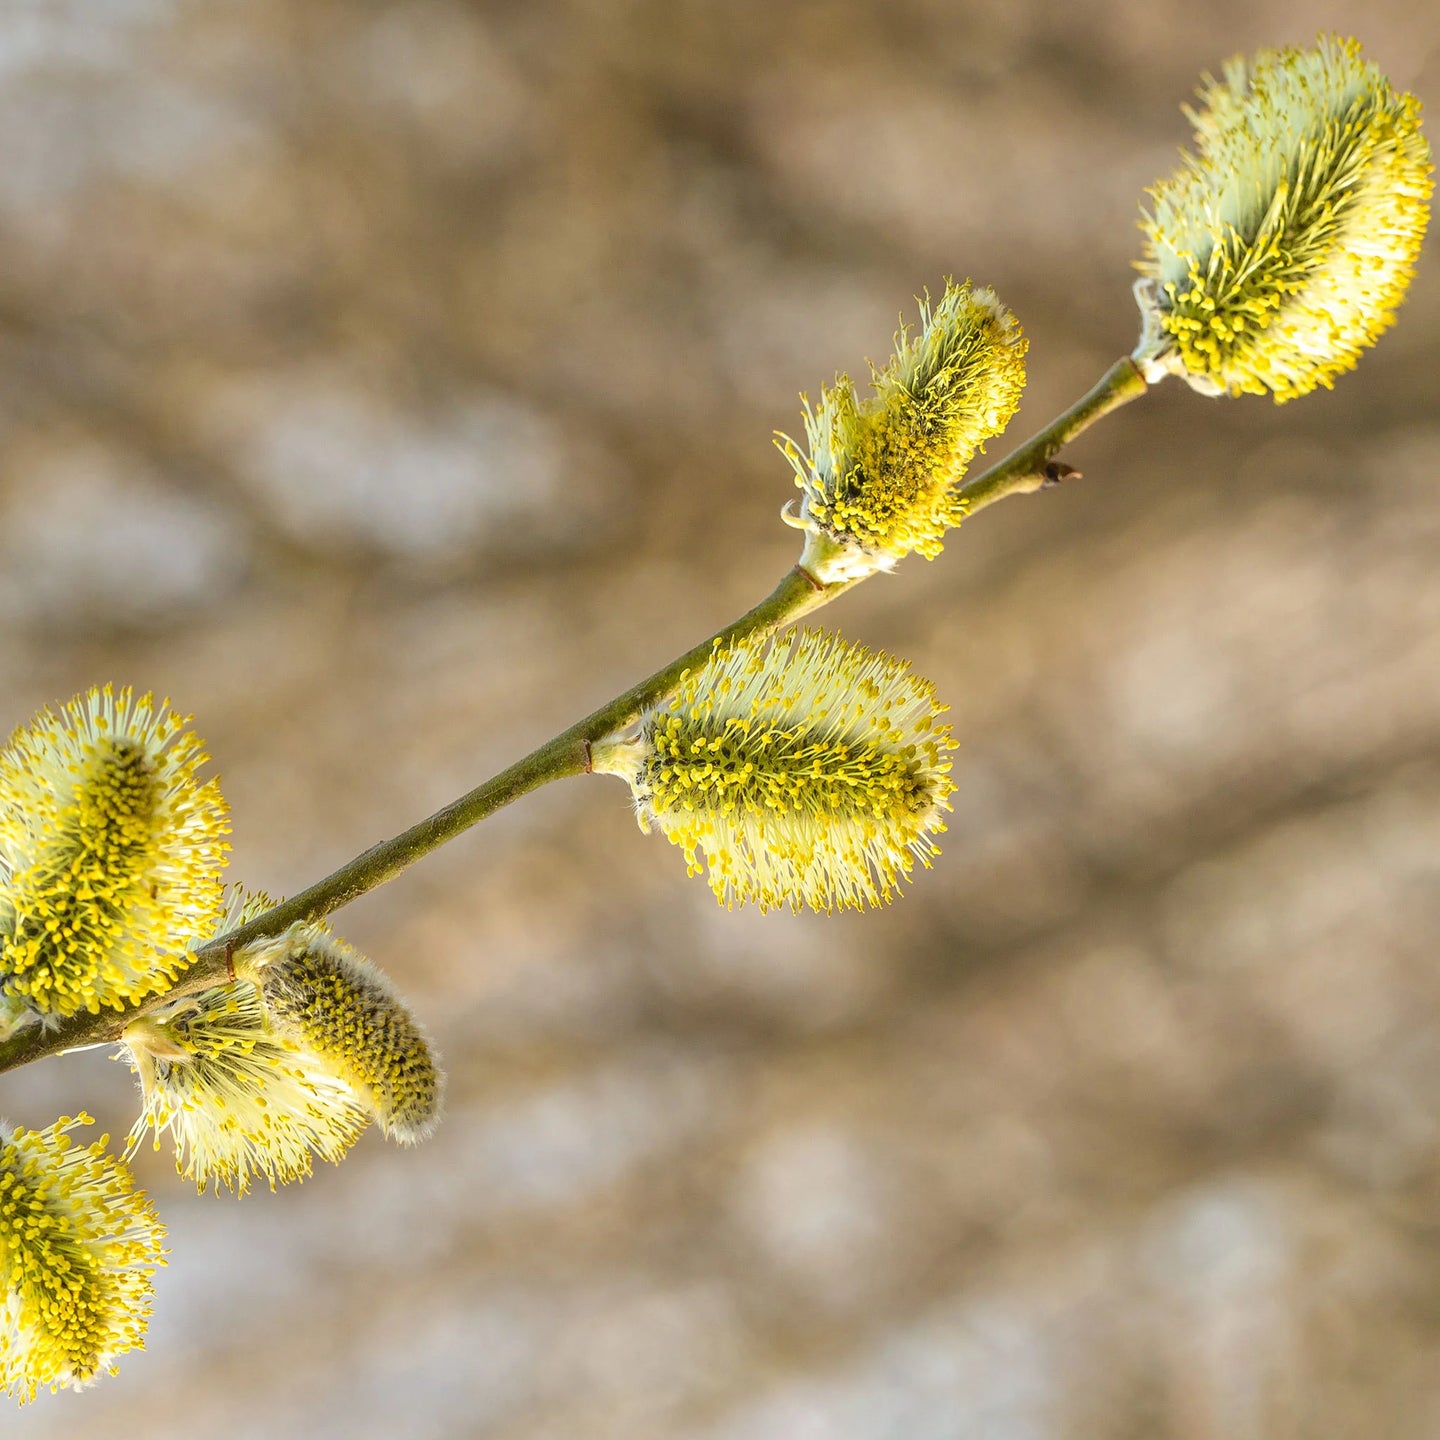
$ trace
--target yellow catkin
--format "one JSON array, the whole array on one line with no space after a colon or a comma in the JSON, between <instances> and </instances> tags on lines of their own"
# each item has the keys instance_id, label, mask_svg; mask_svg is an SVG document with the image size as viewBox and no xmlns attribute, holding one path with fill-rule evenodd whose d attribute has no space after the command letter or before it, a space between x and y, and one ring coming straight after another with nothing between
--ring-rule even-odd
<instances>
[{"instance_id":1,"label":"yellow catkin","mask_svg":"<svg viewBox=\"0 0 1440 1440\"><path fill-rule=\"evenodd\" d=\"M81 1389L104 1372L114 1372L117 1356L142 1347L151 1309L153 1270L164 1263L163 1230L144 1193L137 1191L127 1170L104 1151L105 1139L85 1147L70 1144L66 1133L91 1119L84 1116L62 1119L41 1132L0 1124L0 1387L25 1404L41 1387Z\"/></svg>"},{"instance_id":2,"label":"yellow catkin","mask_svg":"<svg viewBox=\"0 0 1440 1440\"><path fill-rule=\"evenodd\" d=\"M131 1154L151 1131L157 1150L165 1132L174 1138L177 1172L203 1191L212 1186L245 1194L256 1176L272 1188L308 1177L315 1156L336 1164L370 1123L370 1110L363 1097L322 1058L312 1054L272 1026L257 983L252 978L239 979L173 1000L133 1021L124 1033L122 1055L137 1072L144 1106L128 1140ZM227 932L270 907L269 897L235 890L218 932Z\"/></svg>"},{"instance_id":3,"label":"yellow catkin","mask_svg":"<svg viewBox=\"0 0 1440 1440\"><path fill-rule=\"evenodd\" d=\"M1186 110L1196 129L1196 153L1150 192L1154 206L1141 220L1147 243L1136 290L1146 327L1136 354L1151 381L1175 372L1205 394L1271 393L1277 404L1334 382L1391 323L1406 291L1427 225L1431 167L1416 97L1396 91L1354 41L1322 36L1313 49L1268 50L1227 63L1223 80L1204 83L1199 110Z\"/></svg>"},{"instance_id":4,"label":"yellow catkin","mask_svg":"<svg viewBox=\"0 0 1440 1440\"><path fill-rule=\"evenodd\" d=\"M45 1019L126 1006L170 983L184 966L184 938L212 925L220 911L229 816L215 780L200 782L195 772L207 759L200 742L165 702L108 687L90 691L54 712L44 711L0 753L0 995L9 1014Z\"/></svg>"},{"instance_id":5,"label":"yellow catkin","mask_svg":"<svg viewBox=\"0 0 1440 1440\"><path fill-rule=\"evenodd\" d=\"M275 1032L315 1058L356 1091L387 1137L410 1146L430 1136L439 1118L444 1078L427 1036L383 972L320 924L299 924L276 939L250 947L236 960L241 973L256 976Z\"/></svg>"},{"instance_id":6,"label":"yellow catkin","mask_svg":"<svg viewBox=\"0 0 1440 1440\"><path fill-rule=\"evenodd\" d=\"M776 442L791 464L803 497L797 524L810 533L801 563L826 584L888 569L912 550L932 559L941 551L945 530L960 523L965 509L953 492L976 452L1007 426L1023 391L1026 342L1016 321L991 290L949 283L938 305L921 302L919 334L901 328L891 362L872 373L874 398L861 400L847 375L823 390L818 410L805 403L806 453L786 435Z\"/></svg>"},{"instance_id":7,"label":"yellow catkin","mask_svg":"<svg viewBox=\"0 0 1440 1440\"><path fill-rule=\"evenodd\" d=\"M692 875L708 868L709 884L722 904L826 910L888 903L917 859L928 868L952 787L947 756L954 746L931 684L913 674L905 663L820 632L791 632L772 641L755 635L716 649L709 662L686 675L671 700L641 717L636 735L617 735L593 747L594 768L629 781L642 830L655 827L683 849Z\"/></svg>"}]
</instances>

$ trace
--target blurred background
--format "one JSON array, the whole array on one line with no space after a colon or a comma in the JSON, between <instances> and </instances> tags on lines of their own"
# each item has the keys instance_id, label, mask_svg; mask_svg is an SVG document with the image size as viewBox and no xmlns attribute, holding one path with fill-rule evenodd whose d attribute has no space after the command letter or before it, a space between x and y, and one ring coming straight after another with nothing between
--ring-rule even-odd
<instances>
[{"instance_id":1,"label":"blurred background","mask_svg":"<svg viewBox=\"0 0 1440 1440\"><path fill-rule=\"evenodd\" d=\"M569 780L521 803L339 916L339 929L391 972L436 1034L452 1075L447 1121L411 1154L367 1137L347 1162L279 1195L196 1199L161 1154L137 1162L171 1229L149 1349L96 1389L4 1413L4 1436L558 1440L1270 1440L1440 1436L1440 296L1432 244L1394 331L1334 390L1291 403L1204 400L1172 380L1067 451L1084 481L979 516L933 565L914 559L825 612L825 624L904 655L936 682L964 739L945 855L889 911L836 918L723 912L662 839L641 837L615 780ZM887 354L898 315L949 275L995 285L1031 335L1030 391L1006 442L1035 430L1133 345L1137 201L1189 136L1178 107L1229 54L1342 29L1440 118L1440 36L1415 3L854 0L533 0L528 4L2 0L0 44L0 728L106 679L171 695L209 742L234 812L234 878L290 893L466 789L746 608L794 561L798 539L777 517L793 485L770 434L800 428L797 393ZM0 1079L0 1113L34 1127L86 1106L119 1135L135 1115L129 1074L101 1053L48 1061Z\"/></svg>"}]
</instances>

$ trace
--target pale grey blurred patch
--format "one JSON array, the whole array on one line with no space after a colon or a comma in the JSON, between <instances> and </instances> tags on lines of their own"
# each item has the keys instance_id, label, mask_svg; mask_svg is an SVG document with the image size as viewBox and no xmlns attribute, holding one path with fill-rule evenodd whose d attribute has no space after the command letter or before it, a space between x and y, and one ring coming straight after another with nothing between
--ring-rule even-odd
<instances>
[{"instance_id":1,"label":"pale grey blurred patch","mask_svg":"<svg viewBox=\"0 0 1440 1440\"><path fill-rule=\"evenodd\" d=\"M568 544L595 525L607 478L597 457L568 444L559 427L519 399L480 389L433 415L409 416L396 412L389 398L347 376L340 366L257 375L219 386L201 422L231 459L243 484L289 538L318 550L355 546L403 561L454 561L477 549L511 555L529 548Z\"/></svg>"},{"instance_id":2,"label":"pale grey blurred patch","mask_svg":"<svg viewBox=\"0 0 1440 1440\"><path fill-rule=\"evenodd\" d=\"M16 466L7 502L7 522L0 538L0 616L10 625L105 628L195 617L234 588L246 568L250 543L242 525L214 501L173 489L145 463L89 441L32 446Z\"/></svg>"}]
</instances>

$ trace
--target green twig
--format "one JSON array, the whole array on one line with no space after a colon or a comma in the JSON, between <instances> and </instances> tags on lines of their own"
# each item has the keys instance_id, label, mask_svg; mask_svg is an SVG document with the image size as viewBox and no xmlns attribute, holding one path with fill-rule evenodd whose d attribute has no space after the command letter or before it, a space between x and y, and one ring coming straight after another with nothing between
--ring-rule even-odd
<instances>
[{"instance_id":1,"label":"green twig","mask_svg":"<svg viewBox=\"0 0 1440 1440\"><path fill-rule=\"evenodd\" d=\"M965 503L968 516L1010 495L1029 493L1063 478L1050 463L1063 446L1100 418L1145 393L1148 387L1135 362L1127 356L1117 361L1086 395L1005 459L957 487L957 495Z\"/></svg>"},{"instance_id":2,"label":"green twig","mask_svg":"<svg viewBox=\"0 0 1440 1440\"><path fill-rule=\"evenodd\" d=\"M217 983L227 974L234 952L255 941L277 935L296 922L319 919L398 875L410 865L514 800L552 780L588 771L590 745L626 725L676 687L685 672L706 661L715 643L781 627L826 604L859 582L854 580L822 586L797 565L769 596L735 621L464 796L395 837L375 845L327 877L233 931L194 949L192 963L175 987L126 1010L77 1015L50 1027L28 1027L0 1042L0 1073L51 1054L117 1039L134 1016L168 998ZM1033 491L1056 478L1050 463L1063 445L1106 413L1145 392L1146 385L1129 358L1117 362L1087 395L1014 453L958 488L970 514L1008 495Z\"/></svg>"}]
</instances>

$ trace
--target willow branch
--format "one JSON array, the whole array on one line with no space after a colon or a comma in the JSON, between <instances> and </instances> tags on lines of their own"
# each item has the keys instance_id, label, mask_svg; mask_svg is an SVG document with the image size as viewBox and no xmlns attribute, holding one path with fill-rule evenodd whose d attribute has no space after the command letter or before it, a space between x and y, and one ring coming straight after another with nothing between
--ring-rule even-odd
<instances>
[{"instance_id":1,"label":"willow branch","mask_svg":"<svg viewBox=\"0 0 1440 1440\"><path fill-rule=\"evenodd\" d=\"M173 988L124 1010L72 1016L51 1027L28 1027L0 1041L0 1073L53 1053L116 1040L135 1015L173 997L217 983L227 975L234 952L255 941L278 935L294 923L319 919L395 877L420 859L518 798L555 779L587 772L591 745L628 724L678 686L685 672L704 663L717 643L782 627L828 603L858 583L855 579L823 586L797 565L764 600L736 620L465 795L391 839L376 844L328 876L234 930L194 949L190 965ZM1146 385L1129 358L1117 362L1088 394L1015 452L958 488L970 514L1008 495L1034 491L1054 478L1050 463L1063 445L1110 411L1145 392Z\"/></svg>"},{"instance_id":2,"label":"willow branch","mask_svg":"<svg viewBox=\"0 0 1440 1440\"><path fill-rule=\"evenodd\" d=\"M956 495L965 503L968 516L1008 496L1032 492L1057 480L1050 464L1063 446L1105 415L1144 394L1148 387L1134 360L1127 356L1116 362L1087 394L1005 459L957 487Z\"/></svg>"}]
</instances>

